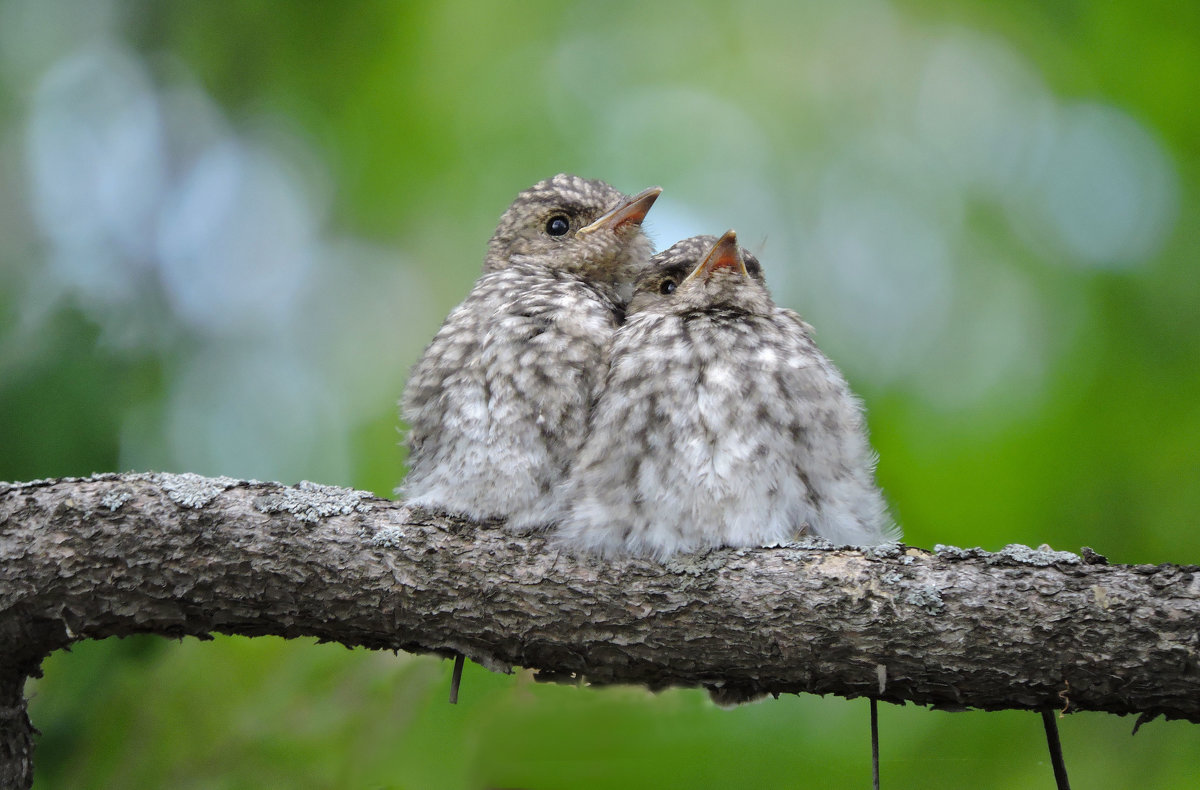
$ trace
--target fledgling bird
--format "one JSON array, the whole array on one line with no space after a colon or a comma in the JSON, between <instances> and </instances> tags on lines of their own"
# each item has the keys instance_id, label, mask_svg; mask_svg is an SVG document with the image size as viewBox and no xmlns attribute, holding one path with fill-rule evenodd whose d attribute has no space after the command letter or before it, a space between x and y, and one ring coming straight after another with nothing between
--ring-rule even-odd
<instances>
[{"instance_id":1,"label":"fledgling bird","mask_svg":"<svg viewBox=\"0 0 1200 790\"><path fill-rule=\"evenodd\" d=\"M589 436L562 490L561 518L556 540L560 546L606 554L633 553L662 557L707 547L772 545L795 539L804 528L837 544L871 545L899 539L874 478L875 455L867 440L862 408L838 370L813 343L810 326L793 311L777 307L766 290L759 261L738 247L734 231L718 239L706 235L685 240L656 255L636 286L624 325L614 334L607 378L592 414Z\"/></svg>"},{"instance_id":2,"label":"fledgling bird","mask_svg":"<svg viewBox=\"0 0 1200 790\"><path fill-rule=\"evenodd\" d=\"M482 274L465 300L451 312L411 374L401 402L402 417L408 422L409 472L399 491L413 505L479 520L503 517L515 531L544 526L557 488L584 439L589 406L607 368L607 350L611 335L622 319L633 280L648 263L651 246L640 225L662 189L654 187L630 198L603 182L560 173L521 192L504 213L489 243Z\"/></svg>"}]
</instances>

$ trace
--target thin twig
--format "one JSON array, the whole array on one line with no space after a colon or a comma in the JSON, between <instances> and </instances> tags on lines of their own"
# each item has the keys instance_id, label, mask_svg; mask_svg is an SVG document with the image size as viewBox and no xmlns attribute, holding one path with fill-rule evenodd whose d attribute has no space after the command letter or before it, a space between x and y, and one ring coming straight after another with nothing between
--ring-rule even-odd
<instances>
[{"instance_id":1,"label":"thin twig","mask_svg":"<svg viewBox=\"0 0 1200 790\"><path fill-rule=\"evenodd\" d=\"M872 783L873 790L880 790L879 761L878 711L877 706L877 700L874 698L870 698L870 718L871 740L872 762Z\"/></svg>"},{"instance_id":2,"label":"thin twig","mask_svg":"<svg viewBox=\"0 0 1200 790\"><path fill-rule=\"evenodd\" d=\"M1056 782L1058 790L1070 790L1069 782L1064 760L1054 710L1042 710L1042 717Z\"/></svg>"},{"instance_id":3,"label":"thin twig","mask_svg":"<svg viewBox=\"0 0 1200 790\"><path fill-rule=\"evenodd\" d=\"M465 658L461 653L456 656L452 677L449 698L449 704L457 704L461 679Z\"/></svg>"}]
</instances>

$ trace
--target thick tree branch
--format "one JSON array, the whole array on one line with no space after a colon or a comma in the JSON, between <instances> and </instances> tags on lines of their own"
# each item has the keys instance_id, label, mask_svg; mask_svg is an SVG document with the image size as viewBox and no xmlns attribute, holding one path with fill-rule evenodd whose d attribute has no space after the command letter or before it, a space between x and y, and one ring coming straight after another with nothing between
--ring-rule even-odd
<instances>
[{"instance_id":1,"label":"thick tree branch","mask_svg":"<svg viewBox=\"0 0 1200 790\"><path fill-rule=\"evenodd\" d=\"M0 486L0 762L0 785L27 769L29 732L19 685L49 653L79 640L138 633L205 637L215 632L249 635L311 636L344 644L444 654L460 652L490 668L533 667L552 679L583 676L588 682L720 686L728 697L764 692L815 692L953 707L1088 710L1200 720L1200 583L1195 566L1108 566L1101 556L1012 547L996 554L975 550L888 547L863 551L808 545L741 551L715 551L662 564L640 559L604 561L555 552L539 537L515 537L492 525L473 525L438 517L363 493L308 484L296 487L184 475L104 475Z\"/></svg>"}]
</instances>

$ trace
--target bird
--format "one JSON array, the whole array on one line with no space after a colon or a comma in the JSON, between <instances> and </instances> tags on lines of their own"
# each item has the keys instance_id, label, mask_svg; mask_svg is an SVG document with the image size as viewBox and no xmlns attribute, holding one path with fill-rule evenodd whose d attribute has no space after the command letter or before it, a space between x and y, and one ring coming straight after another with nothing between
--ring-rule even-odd
<instances>
[{"instance_id":1,"label":"bird","mask_svg":"<svg viewBox=\"0 0 1200 790\"><path fill-rule=\"evenodd\" d=\"M796 312L776 306L767 290L760 261L739 246L732 229L721 237L701 236L686 239L657 254L637 282L624 323L613 335L607 375L591 413L588 437L560 490L553 545L581 553L646 555L661 560L679 553L718 547L754 547L778 545L812 533L840 545L879 545L900 538L874 477L876 456L868 441L863 408L836 367L815 345L812 328Z\"/></svg>"},{"instance_id":2,"label":"bird","mask_svg":"<svg viewBox=\"0 0 1200 790\"><path fill-rule=\"evenodd\" d=\"M612 333L621 322L634 279L649 262L652 245L640 226L662 189L654 186L630 198L603 181L559 173L521 192L503 214L487 246L483 270L466 298L452 310L410 374L399 407L408 427L408 472L398 491L409 505L477 521L504 520L509 529L520 533L545 527L555 493L583 441L591 402L607 368L605 356Z\"/></svg>"}]
</instances>

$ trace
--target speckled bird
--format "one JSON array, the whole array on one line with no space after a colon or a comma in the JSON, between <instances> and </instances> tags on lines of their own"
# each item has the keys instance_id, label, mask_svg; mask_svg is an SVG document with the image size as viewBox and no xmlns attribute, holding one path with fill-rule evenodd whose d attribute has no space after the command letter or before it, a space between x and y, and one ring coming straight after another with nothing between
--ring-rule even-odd
<instances>
[{"instance_id":1,"label":"speckled bird","mask_svg":"<svg viewBox=\"0 0 1200 790\"><path fill-rule=\"evenodd\" d=\"M510 528L520 531L545 526L555 493L584 438L589 407L608 367L606 355L612 334L622 320L633 280L648 263L652 248L640 225L661 191L657 186L630 198L603 182L560 173L520 193L506 211L488 245L483 271L467 298L453 310L411 373L401 404L402 417L408 422L409 473L399 490L410 504L477 520L506 519Z\"/></svg>"},{"instance_id":2,"label":"speckled bird","mask_svg":"<svg viewBox=\"0 0 1200 790\"><path fill-rule=\"evenodd\" d=\"M812 341L812 329L795 312L777 307L768 292L758 260L738 247L734 231L719 238L704 236L683 240L656 256L636 285L625 324L614 334L608 374L592 415L589 436L562 490L562 514L555 541L563 547L606 554L639 553L659 558L708 547L757 547L787 542L808 531L839 544L869 545L899 539L873 475L876 457L867 440L863 411L840 372Z\"/></svg>"}]
</instances>

